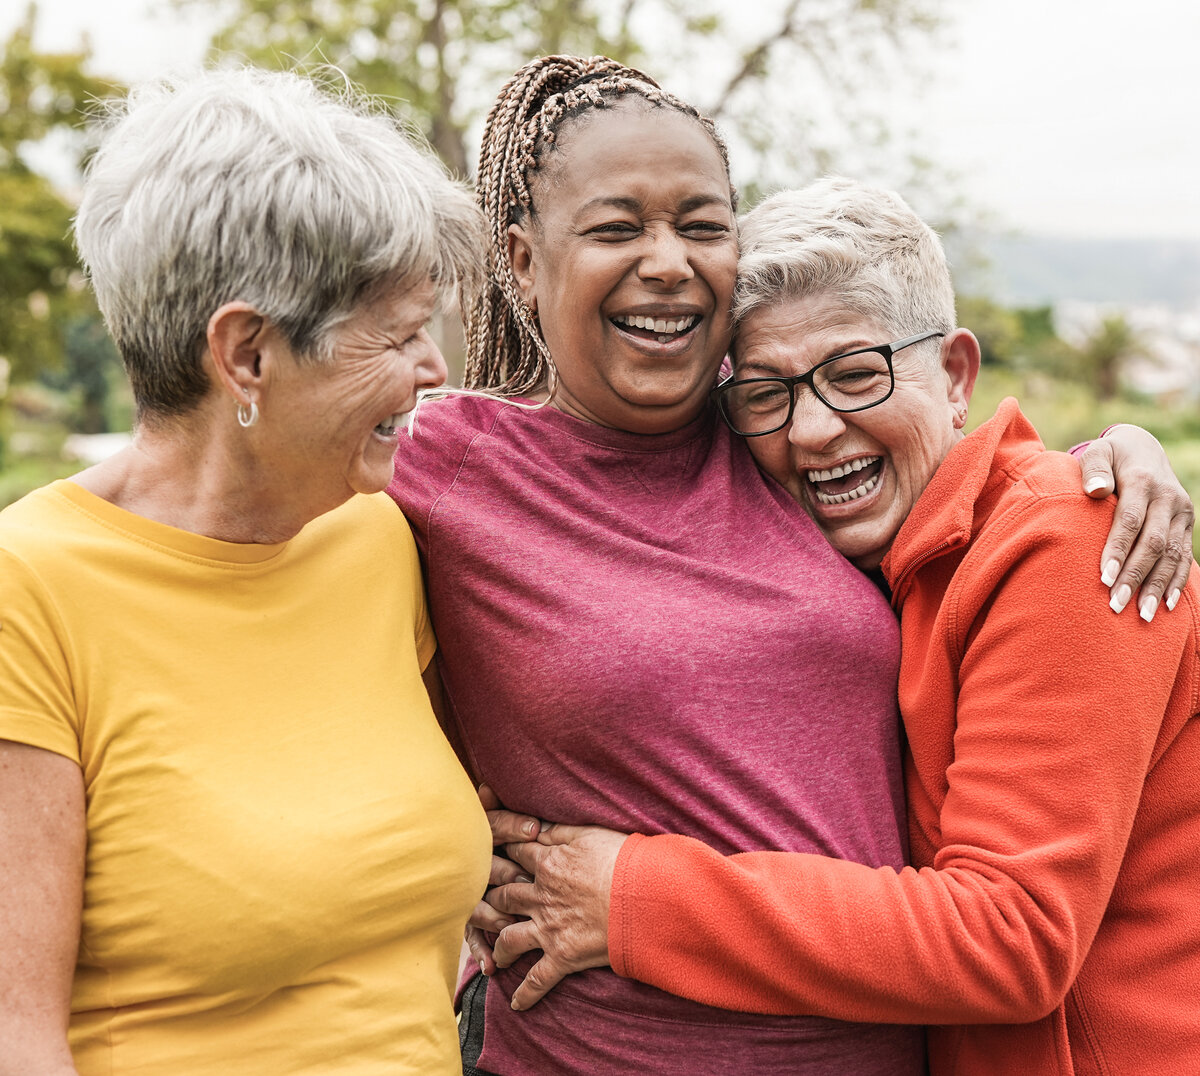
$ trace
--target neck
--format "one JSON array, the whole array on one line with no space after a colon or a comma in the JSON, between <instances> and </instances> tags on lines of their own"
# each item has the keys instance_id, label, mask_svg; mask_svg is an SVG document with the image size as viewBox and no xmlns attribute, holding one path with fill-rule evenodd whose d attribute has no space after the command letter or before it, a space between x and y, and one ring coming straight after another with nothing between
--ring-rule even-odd
<instances>
[{"instance_id":1,"label":"neck","mask_svg":"<svg viewBox=\"0 0 1200 1076\"><path fill-rule=\"evenodd\" d=\"M178 529L231 543L250 544L275 544L289 540L321 512L306 507L296 489L284 481L255 454L244 431L227 429L221 424L207 423L198 415L173 424L136 431L133 444L102 463L75 476L73 480L96 495L125 510Z\"/></svg>"}]
</instances>

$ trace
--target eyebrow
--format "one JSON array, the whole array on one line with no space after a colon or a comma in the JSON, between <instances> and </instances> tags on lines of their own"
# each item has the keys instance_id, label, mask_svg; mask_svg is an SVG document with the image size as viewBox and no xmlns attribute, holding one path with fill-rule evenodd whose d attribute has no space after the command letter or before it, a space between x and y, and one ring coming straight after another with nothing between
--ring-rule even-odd
<instances>
[{"instance_id":1,"label":"eyebrow","mask_svg":"<svg viewBox=\"0 0 1200 1076\"><path fill-rule=\"evenodd\" d=\"M754 362L738 359L735 353L732 364L736 375L742 376L747 372L757 372L759 376L768 377L780 377L793 376L779 372L781 364L768 364L760 361ZM810 369L825 361L860 351L868 350L882 345L874 345L867 343L849 345L834 351L813 363Z\"/></svg>"},{"instance_id":2,"label":"eyebrow","mask_svg":"<svg viewBox=\"0 0 1200 1076\"><path fill-rule=\"evenodd\" d=\"M616 208L638 213L645 207L639 199L615 196L608 197L600 196L585 202L578 211L577 216L581 216L590 210L600 207ZM677 212L684 213L714 205L730 208L728 201L716 195L703 194L691 196L682 200L677 207Z\"/></svg>"}]
</instances>

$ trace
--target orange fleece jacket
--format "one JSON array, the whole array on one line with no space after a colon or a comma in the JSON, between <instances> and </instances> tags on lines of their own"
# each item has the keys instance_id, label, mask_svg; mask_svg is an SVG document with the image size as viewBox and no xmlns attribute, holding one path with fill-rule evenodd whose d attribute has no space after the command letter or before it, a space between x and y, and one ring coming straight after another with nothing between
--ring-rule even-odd
<instances>
[{"instance_id":1,"label":"orange fleece jacket","mask_svg":"<svg viewBox=\"0 0 1200 1076\"><path fill-rule=\"evenodd\" d=\"M906 772L913 867L898 872L800 853L760 852L723 857L695 840L676 836L632 837L621 850L613 886L608 945L613 969L669 991L722 1007L769 1013L808 1013L849 1020L938 1024L929 1034L932 1075L1200 1074L1200 643L1200 588L1195 571L1177 608L1146 625L1133 610L1114 616L1099 578L1099 559L1114 507L1082 495L1077 465L1066 455L1046 451L1012 399L990 420L953 449L914 508L884 565L902 621L901 708L908 737Z\"/></svg>"}]
</instances>

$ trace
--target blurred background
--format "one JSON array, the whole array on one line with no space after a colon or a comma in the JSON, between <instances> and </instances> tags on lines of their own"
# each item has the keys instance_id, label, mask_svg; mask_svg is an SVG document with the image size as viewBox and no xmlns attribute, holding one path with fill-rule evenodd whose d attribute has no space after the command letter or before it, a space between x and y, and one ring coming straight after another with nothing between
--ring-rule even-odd
<instances>
[{"instance_id":1,"label":"blurred background","mask_svg":"<svg viewBox=\"0 0 1200 1076\"><path fill-rule=\"evenodd\" d=\"M382 96L428 139L454 172L470 178L485 111L501 82L529 57L548 52L605 53L641 68L715 118L729 140L743 209L773 190L835 171L895 187L942 232L953 262L961 322L980 336L986 361L972 416L985 419L1003 395L1017 395L1051 447L1065 448L1117 421L1135 421L1158 435L1195 498L1200 500L1200 146L1195 122L1200 106L1200 7L1191 0L1092 0L656 0L48 0L8 2L0 21L0 505L100 458L128 437L132 410L119 363L75 258L68 229L88 146L83 127L88 108L132 83L223 61L305 69L333 63L368 92ZM462 362L460 330L449 318L436 328L453 369Z\"/></svg>"}]
</instances>

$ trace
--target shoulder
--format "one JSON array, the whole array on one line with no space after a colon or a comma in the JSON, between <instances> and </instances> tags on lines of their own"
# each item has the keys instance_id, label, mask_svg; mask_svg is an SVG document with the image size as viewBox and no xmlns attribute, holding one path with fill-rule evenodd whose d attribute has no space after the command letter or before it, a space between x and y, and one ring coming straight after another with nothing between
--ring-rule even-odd
<instances>
[{"instance_id":1,"label":"shoulder","mask_svg":"<svg viewBox=\"0 0 1200 1076\"><path fill-rule=\"evenodd\" d=\"M397 456L398 461L415 460L423 461L435 457L452 457L460 454L476 437L493 433L502 415L515 405L501 398L475 395L451 395L422 402L412 414L407 435L401 439Z\"/></svg>"},{"instance_id":2,"label":"shoulder","mask_svg":"<svg viewBox=\"0 0 1200 1076\"><path fill-rule=\"evenodd\" d=\"M1067 453L1043 450L1021 458L1008 470L993 476L1004 487L980 534L1015 535L1027 532L1043 535L1058 534L1072 537L1076 545L1084 546L1090 538L1099 540L1095 550L1097 557L1110 528L1115 508L1115 498L1097 500L1084 494L1078 462Z\"/></svg>"},{"instance_id":3,"label":"shoulder","mask_svg":"<svg viewBox=\"0 0 1200 1076\"><path fill-rule=\"evenodd\" d=\"M513 427L505 421L522 412L517 404L497 397L474 395L453 395L422 402L411 417L409 430L401 435L394 461L394 476L386 492L419 528L435 502L455 481L477 442L505 436Z\"/></svg>"},{"instance_id":4,"label":"shoulder","mask_svg":"<svg viewBox=\"0 0 1200 1076\"><path fill-rule=\"evenodd\" d=\"M415 559L415 545L411 528L403 513L386 493L356 495L342 505L319 517L306 527L302 533L312 542L330 550L331 556L344 555L349 548L358 549L368 556L386 553L388 557L395 557L397 550L412 550Z\"/></svg>"},{"instance_id":5,"label":"shoulder","mask_svg":"<svg viewBox=\"0 0 1200 1076\"><path fill-rule=\"evenodd\" d=\"M19 560L34 566L48 561L57 562L83 537L102 530L99 524L84 512L80 511L64 492L65 481L60 481L34 491L0 511L0 550L7 554L10 560Z\"/></svg>"}]
</instances>

